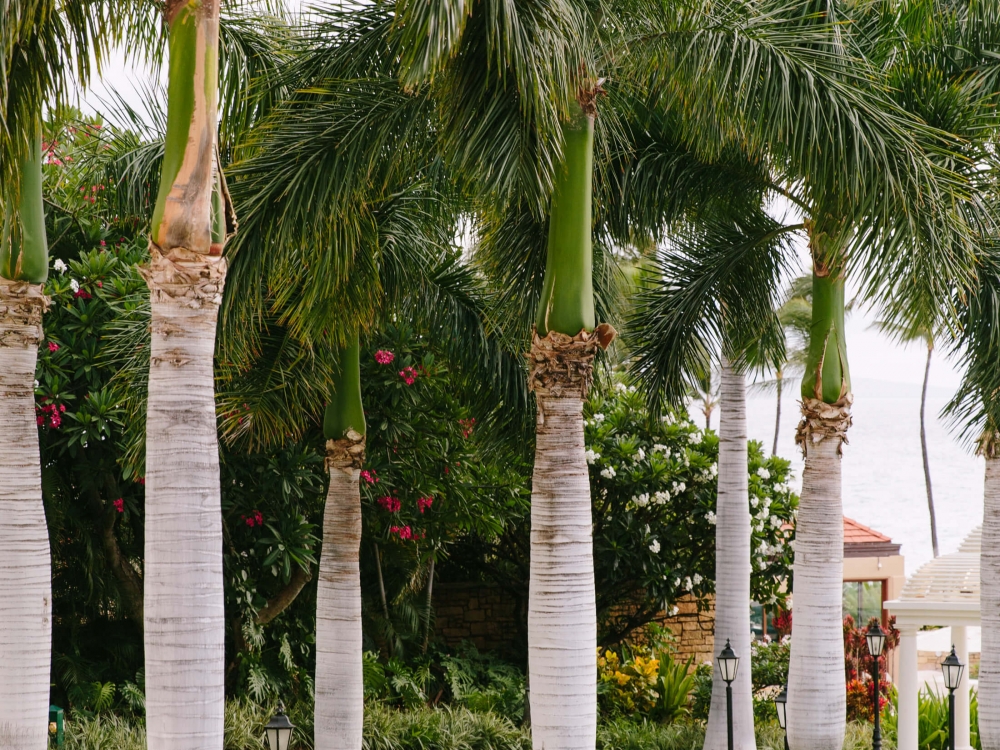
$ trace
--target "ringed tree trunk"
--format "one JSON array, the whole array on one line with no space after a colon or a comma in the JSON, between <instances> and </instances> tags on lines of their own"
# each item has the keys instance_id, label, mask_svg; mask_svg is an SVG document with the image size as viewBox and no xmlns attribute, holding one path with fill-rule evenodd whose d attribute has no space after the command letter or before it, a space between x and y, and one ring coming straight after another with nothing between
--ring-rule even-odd
<instances>
[{"instance_id":1,"label":"ringed tree trunk","mask_svg":"<svg viewBox=\"0 0 1000 750\"><path fill-rule=\"evenodd\" d=\"M360 552L362 525L359 479L365 456L365 423L360 384L360 349L358 335L355 331L346 346L340 350L339 368L334 378L336 391L324 417L329 485L323 521L323 536L317 594L314 741L316 750L361 750L364 709Z\"/></svg>"},{"instance_id":2,"label":"ringed tree trunk","mask_svg":"<svg viewBox=\"0 0 1000 750\"><path fill-rule=\"evenodd\" d=\"M774 436L772 450L772 455L776 457L779 437L781 413L781 403L783 388L783 369L778 369L776 378L777 400Z\"/></svg>"},{"instance_id":3,"label":"ringed tree trunk","mask_svg":"<svg viewBox=\"0 0 1000 750\"><path fill-rule=\"evenodd\" d=\"M923 466L929 514L933 555L936 559L939 555L939 549L936 524L936 517L933 498L925 424L925 416L930 367L934 345L932 336L928 335L927 340L927 356L922 390L920 410L920 432Z\"/></svg>"},{"instance_id":4,"label":"ringed tree trunk","mask_svg":"<svg viewBox=\"0 0 1000 750\"><path fill-rule=\"evenodd\" d=\"M738 750L756 750L751 679L751 625L750 621L751 523L748 492L746 399L744 378L724 357L721 364L717 518L716 529L716 604L713 654L719 654L728 640L741 661L733 687L734 748ZM716 661L714 668L711 705L704 748L708 750L727 750L727 714L725 685Z\"/></svg>"},{"instance_id":5,"label":"ringed tree trunk","mask_svg":"<svg viewBox=\"0 0 1000 750\"><path fill-rule=\"evenodd\" d=\"M984 748L1000 748L1000 434L991 426L980 440L979 452L985 459L984 509L981 550L981 589L982 649L978 688L980 737Z\"/></svg>"},{"instance_id":6,"label":"ringed tree trunk","mask_svg":"<svg viewBox=\"0 0 1000 750\"><path fill-rule=\"evenodd\" d=\"M841 451L851 420L850 410L852 399L844 333L845 285L842 273L823 263L815 245L823 239L814 232L810 239L814 256L812 321L806 371L802 387L802 418L795 437L804 454L803 485L796 522L793 593L795 620L793 629L788 684L788 737L791 750L842 750L846 720L846 701L842 620L843 525L841 486Z\"/></svg>"},{"instance_id":7,"label":"ringed tree trunk","mask_svg":"<svg viewBox=\"0 0 1000 750\"><path fill-rule=\"evenodd\" d=\"M529 387L537 397L536 447L532 491L528 632L531 728L534 750L594 750L597 720L596 667L597 632L589 474L584 454L583 402L592 378L593 359L599 347L605 348L616 334L609 325L596 326L592 282L591 210L595 92L583 93L564 127L564 161L558 174L551 205L545 280L529 360Z\"/></svg>"},{"instance_id":8,"label":"ringed tree trunk","mask_svg":"<svg viewBox=\"0 0 1000 750\"><path fill-rule=\"evenodd\" d=\"M165 8L169 45L168 113L161 181L151 224L150 265L142 271L151 293L151 347L146 442L146 498L144 592L146 701L149 750L219 750L223 747L225 621L222 554L223 540L213 365L217 315L224 287L226 262L221 256L227 230L235 230L231 214L221 217L220 198L229 199L216 159L219 0L168 0Z\"/></svg>"},{"instance_id":9,"label":"ringed tree trunk","mask_svg":"<svg viewBox=\"0 0 1000 750\"><path fill-rule=\"evenodd\" d=\"M9 196L0 238L0 540L0 678L0 746L14 750L45 750L47 739L51 654L51 556L40 479L40 459L34 393L37 351L43 337L42 316L49 303L41 286L47 277L48 259L42 198L41 135L38 129L27 158L20 164L21 181L14 196Z\"/></svg>"}]
</instances>

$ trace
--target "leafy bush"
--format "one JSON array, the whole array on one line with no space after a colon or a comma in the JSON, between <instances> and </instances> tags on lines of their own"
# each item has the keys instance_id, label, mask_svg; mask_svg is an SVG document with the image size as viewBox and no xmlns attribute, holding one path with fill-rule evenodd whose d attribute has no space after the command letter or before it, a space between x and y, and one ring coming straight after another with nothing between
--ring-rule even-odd
<instances>
[{"instance_id":1,"label":"leafy bush","mask_svg":"<svg viewBox=\"0 0 1000 750\"><path fill-rule=\"evenodd\" d=\"M854 618L849 615L844 618L843 626L845 653L845 666L847 685L847 714L849 720L862 719L866 721L874 721L874 682L871 673L872 660L867 645L866 636L868 629L879 622L877 618L872 617L865 628L855 627ZM884 648L879 659L879 669L882 676L886 674L889 655L898 644L900 635L895 626L895 617L889 620ZM879 710L888 705L890 684L883 678L880 682Z\"/></svg>"},{"instance_id":2,"label":"leafy bush","mask_svg":"<svg viewBox=\"0 0 1000 750\"><path fill-rule=\"evenodd\" d=\"M601 725L598 730L596 750L701 750L704 744L705 730L701 724L683 724L661 725L620 720Z\"/></svg>"},{"instance_id":3,"label":"leafy bush","mask_svg":"<svg viewBox=\"0 0 1000 750\"><path fill-rule=\"evenodd\" d=\"M671 652L661 644L660 648L623 647L621 657L615 651L598 649L598 699L602 715L608 717L620 717L670 723L690 712L690 695L696 679L691 669L693 658L684 663L675 661Z\"/></svg>"},{"instance_id":4,"label":"leafy bush","mask_svg":"<svg viewBox=\"0 0 1000 750\"><path fill-rule=\"evenodd\" d=\"M948 729L948 695L939 694L925 687L918 695L918 750L943 750L947 749ZM970 700L971 746L977 750L982 750L978 729L978 698L976 693L972 692ZM888 736L897 737L898 711L894 710L883 715L883 725Z\"/></svg>"}]
</instances>

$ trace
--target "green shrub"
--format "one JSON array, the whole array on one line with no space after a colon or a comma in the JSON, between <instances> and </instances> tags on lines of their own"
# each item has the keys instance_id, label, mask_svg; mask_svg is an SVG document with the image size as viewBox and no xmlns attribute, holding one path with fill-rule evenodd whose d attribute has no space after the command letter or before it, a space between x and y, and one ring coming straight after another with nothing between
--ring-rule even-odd
<instances>
[{"instance_id":1,"label":"green shrub","mask_svg":"<svg viewBox=\"0 0 1000 750\"><path fill-rule=\"evenodd\" d=\"M678 723L669 725L642 723L621 720L601 725L598 731L597 750L701 750L704 743L705 731L703 725Z\"/></svg>"},{"instance_id":2,"label":"green shrub","mask_svg":"<svg viewBox=\"0 0 1000 750\"><path fill-rule=\"evenodd\" d=\"M948 724L948 697L925 688L918 694L918 750L944 750L947 746ZM971 746L977 750L982 750L978 732L978 696L973 692L970 697ZM897 729L897 711L885 713L883 723L887 734L895 738Z\"/></svg>"}]
</instances>

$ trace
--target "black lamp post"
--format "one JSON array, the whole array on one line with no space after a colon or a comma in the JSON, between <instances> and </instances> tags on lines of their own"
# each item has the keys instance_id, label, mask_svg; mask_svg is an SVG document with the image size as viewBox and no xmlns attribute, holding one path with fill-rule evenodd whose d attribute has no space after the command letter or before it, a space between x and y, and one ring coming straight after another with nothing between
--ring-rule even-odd
<instances>
[{"instance_id":1,"label":"black lamp post","mask_svg":"<svg viewBox=\"0 0 1000 750\"><path fill-rule=\"evenodd\" d=\"M729 639L717 658L717 661L721 675L726 684L727 726L728 750L733 750L734 745L732 694L731 684L735 680L738 668L739 658L732 649Z\"/></svg>"},{"instance_id":2,"label":"black lamp post","mask_svg":"<svg viewBox=\"0 0 1000 750\"><path fill-rule=\"evenodd\" d=\"M954 750L955 724L955 691L959 686L965 665L958 658L953 644L952 651L941 664L945 685L949 692L949 733L948 748Z\"/></svg>"},{"instance_id":3,"label":"black lamp post","mask_svg":"<svg viewBox=\"0 0 1000 750\"><path fill-rule=\"evenodd\" d=\"M277 712L265 727L266 738L269 750L288 750L292 734L295 727L289 720L285 713L285 706L280 701Z\"/></svg>"},{"instance_id":4,"label":"black lamp post","mask_svg":"<svg viewBox=\"0 0 1000 750\"><path fill-rule=\"evenodd\" d=\"M784 732L784 746L785 750L789 750L787 735L786 718L787 690L787 685L782 687L782 690L774 697L774 701L779 725Z\"/></svg>"},{"instance_id":5,"label":"black lamp post","mask_svg":"<svg viewBox=\"0 0 1000 750\"><path fill-rule=\"evenodd\" d=\"M881 750L880 705L879 659L883 651L886 639L886 635L877 621L868 630L866 636L868 649L873 661L874 695L874 724L872 742L872 750Z\"/></svg>"}]
</instances>

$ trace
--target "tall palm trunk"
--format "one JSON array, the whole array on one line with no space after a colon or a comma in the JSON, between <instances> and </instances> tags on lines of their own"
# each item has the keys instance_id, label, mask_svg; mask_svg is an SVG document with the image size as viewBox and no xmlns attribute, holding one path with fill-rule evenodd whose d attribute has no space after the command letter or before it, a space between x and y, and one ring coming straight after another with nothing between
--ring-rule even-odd
<instances>
[{"instance_id":1,"label":"tall palm trunk","mask_svg":"<svg viewBox=\"0 0 1000 750\"><path fill-rule=\"evenodd\" d=\"M716 531L716 583L714 653L719 653L728 641L742 661L733 688L734 749L739 750L756 750L751 679L751 625L750 621L751 527L748 492L746 399L744 378L724 357L721 365L717 516ZM713 681L711 705L704 750L727 750L727 714L725 685L716 663Z\"/></svg>"},{"instance_id":2,"label":"tall palm trunk","mask_svg":"<svg viewBox=\"0 0 1000 750\"><path fill-rule=\"evenodd\" d=\"M607 345L615 333L607 326L595 326L592 279L591 212L594 110L592 93L575 106L571 121L564 125L564 162L558 175L550 211L546 275L530 357L529 386L537 396L536 448L532 490L531 540L528 625L530 704L533 744L536 750L593 750L596 742L596 621L590 488L584 452L583 403L591 378L596 348Z\"/></svg>"},{"instance_id":3,"label":"tall palm trunk","mask_svg":"<svg viewBox=\"0 0 1000 750\"><path fill-rule=\"evenodd\" d=\"M920 432L923 466L929 514L933 555L936 559L939 555L939 549L931 478L930 474L925 422L925 416L930 367L933 350L933 338L928 334L927 341L927 355L922 390L920 410Z\"/></svg>"},{"instance_id":4,"label":"tall palm trunk","mask_svg":"<svg viewBox=\"0 0 1000 750\"><path fill-rule=\"evenodd\" d=\"M316 659L314 736L315 750L361 750L364 709L360 566L360 545L362 529L359 478L365 451L365 425L360 386L360 348L356 332L346 348L341 349L339 369L334 378L336 391L326 411L324 430L327 440L327 467L330 479L323 525L323 538L317 594Z\"/></svg>"},{"instance_id":5,"label":"tall palm trunk","mask_svg":"<svg viewBox=\"0 0 1000 750\"><path fill-rule=\"evenodd\" d=\"M772 450L772 456L776 456L779 438L782 402L783 382L783 372L780 368L777 372L777 381L776 388L777 392L776 409L775 426Z\"/></svg>"},{"instance_id":6,"label":"tall palm trunk","mask_svg":"<svg viewBox=\"0 0 1000 750\"><path fill-rule=\"evenodd\" d=\"M809 351L802 389L802 419L795 437L804 454L803 487L796 521L793 596L795 618L792 637L788 684L788 738L792 750L842 750L846 719L842 622L843 524L841 489L841 447L851 422L850 409L852 400L844 334L845 289L843 275L821 262L814 243L813 301ZM823 240L814 234L811 243Z\"/></svg>"},{"instance_id":7,"label":"tall palm trunk","mask_svg":"<svg viewBox=\"0 0 1000 750\"><path fill-rule=\"evenodd\" d=\"M979 730L983 748L1000 748L1000 450L1000 437L991 429L980 443L980 452L985 458L984 508L980 566L982 646L978 690L979 712Z\"/></svg>"},{"instance_id":8,"label":"tall palm trunk","mask_svg":"<svg viewBox=\"0 0 1000 750\"><path fill-rule=\"evenodd\" d=\"M16 750L42 750L46 747L51 655L51 556L41 489L39 448L34 396L34 386L37 352L42 336L42 315L48 304L40 285L47 277L47 255L41 185L41 143L39 130L27 159L21 164L16 211L9 210L4 218L0 240L0 541L0 747Z\"/></svg>"},{"instance_id":9,"label":"tall palm trunk","mask_svg":"<svg viewBox=\"0 0 1000 750\"><path fill-rule=\"evenodd\" d=\"M225 622L222 555L222 531L213 364L217 314L225 280L226 264L221 255L225 235L211 209L222 175L216 173L215 152L217 122L218 0L168 0L165 11L169 32L168 116L161 181L151 225L150 264L144 271L151 299L151 349L146 437L146 492L144 596L147 731L149 750L219 750L223 747Z\"/></svg>"}]
</instances>

